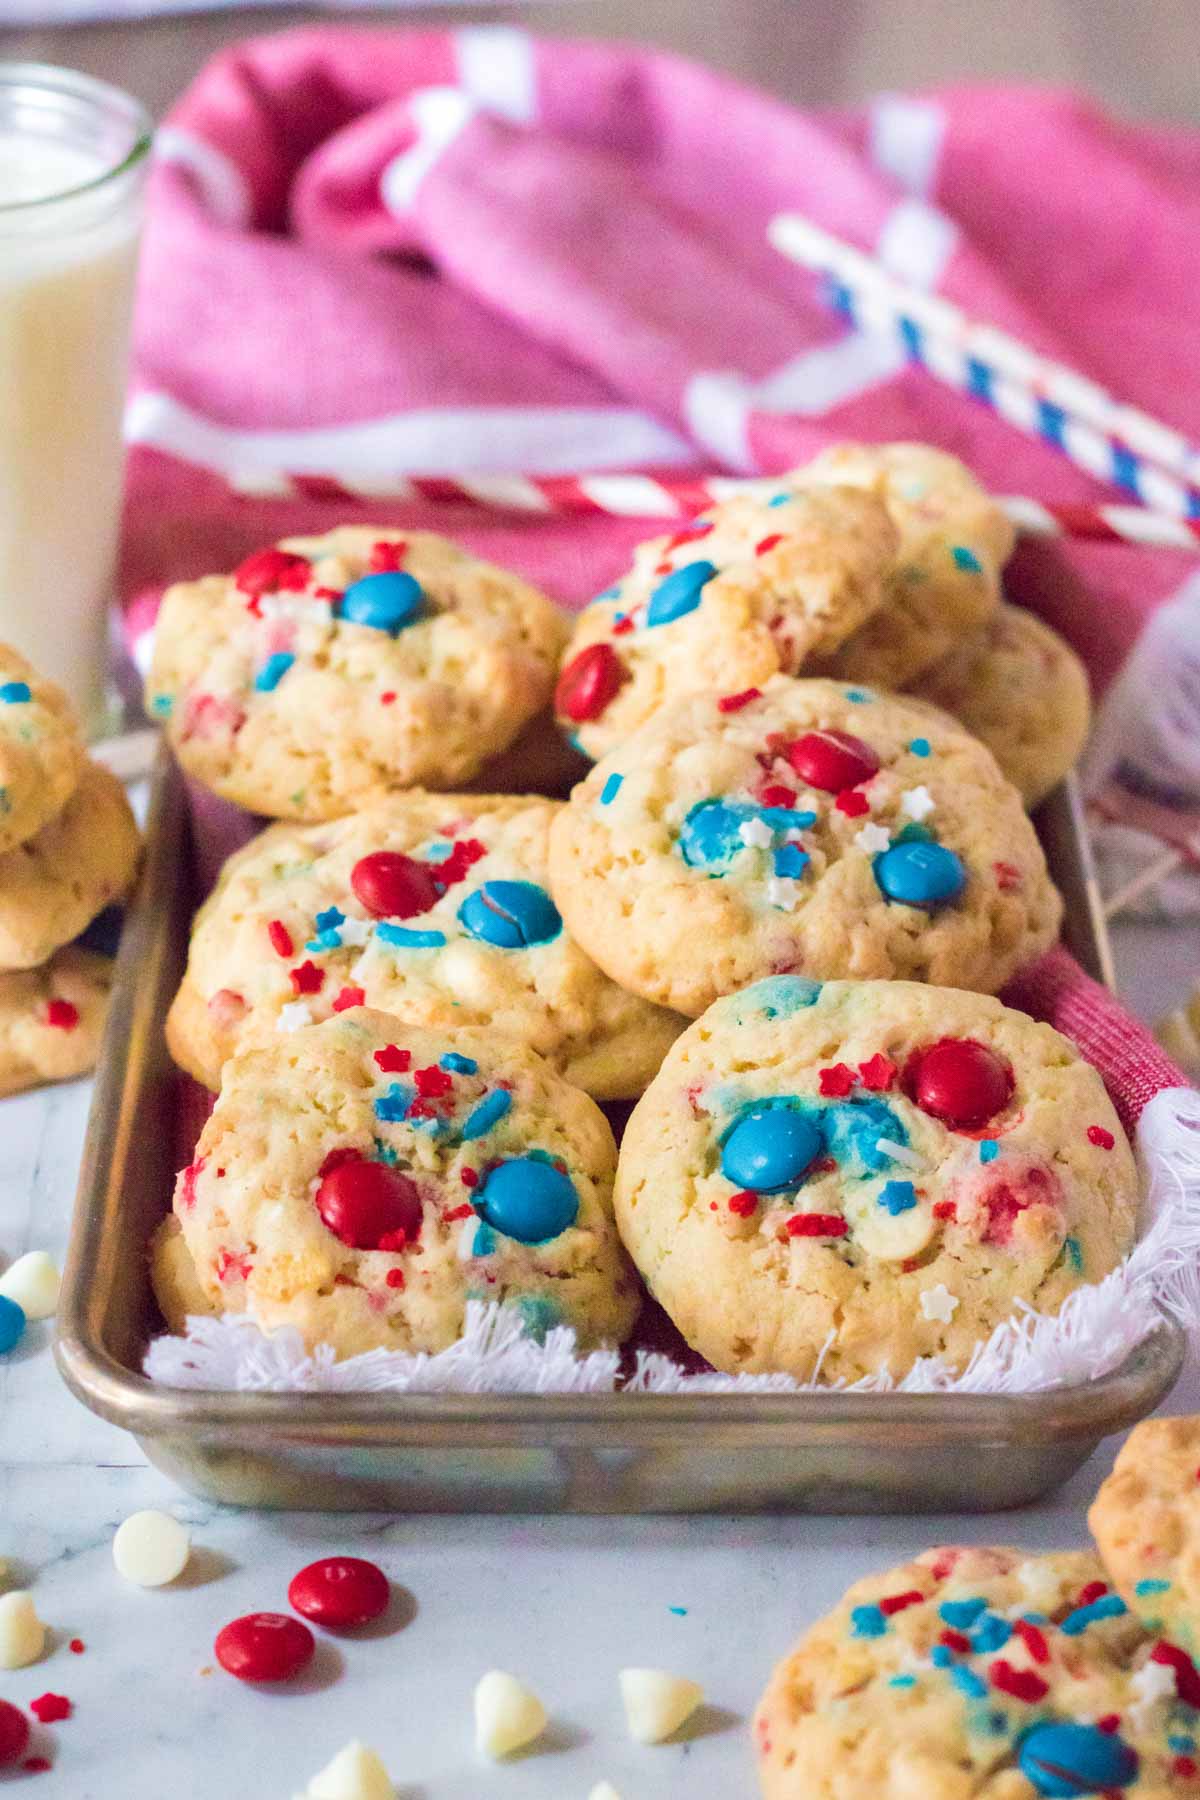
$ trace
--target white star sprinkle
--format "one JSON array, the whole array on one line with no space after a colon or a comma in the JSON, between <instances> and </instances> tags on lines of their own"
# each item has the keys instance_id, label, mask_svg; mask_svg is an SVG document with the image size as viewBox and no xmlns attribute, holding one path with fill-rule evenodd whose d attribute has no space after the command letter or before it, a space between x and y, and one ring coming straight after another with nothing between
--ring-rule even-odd
<instances>
[{"instance_id":1,"label":"white star sprinkle","mask_svg":"<svg viewBox=\"0 0 1200 1800\"><path fill-rule=\"evenodd\" d=\"M900 803L902 811L915 821L923 821L935 808L936 803L926 786L921 785L905 791L902 795Z\"/></svg>"},{"instance_id":2,"label":"white star sprinkle","mask_svg":"<svg viewBox=\"0 0 1200 1800\"><path fill-rule=\"evenodd\" d=\"M767 848L772 844L774 834L765 820L754 818L739 824L738 835L744 845L755 848Z\"/></svg>"},{"instance_id":3,"label":"white star sprinkle","mask_svg":"<svg viewBox=\"0 0 1200 1800\"><path fill-rule=\"evenodd\" d=\"M338 929L343 946L358 947L364 946L370 941L374 927L371 921L347 917Z\"/></svg>"},{"instance_id":4,"label":"white star sprinkle","mask_svg":"<svg viewBox=\"0 0 1200 1800\"><path fill-rule=\"evenodd\" d=\"M869 823L861 828L854 838L854 844L870 856L886 851L891 842L890 833L886 828L875 823Z\"/></svg>"},{"instance_id":5,"label":"white star sprinkle","mask_svg":"<svg viewBox=\"0 0 1200 1800\"><path fill-rule=\"evenodd\" d=\"M926 1320L950 1324L960 1303L959 1299L950 1292L943 1282L921 1292L920 1299L922 1312Z\"/></svg>"},{"instance_id":6,"label":"white star sprinkle","mask_svg":"<svg viewBox=\"0 0 1200 1800\"><path fill-rule=\"evenodd\" d=\"M1169 1665L1148 1660L1143 1665L1130 1679L1129 1686L1136 1696L1128 1709L1131 1718L1139 1728L1145 1724L1147 1714L1162 1700L1173 1698L1176 1693L1175 1671Z\"/></svg>"},{"instance_id":7,"label":"white star sprinkle","mask_svg":"<svg viewBox=\"0 0 1200 1800\"><path fill-rule=\"evenodd\" d=\"M277 1021L277 1029L284 1032L291 1032L313 1023L312 1010L305 1001L296 1001L284 1005L280 1010Z\"/></svg>"},{"instance_id":8,"label":"white star sprinkle","mask_svg":"<svg viewBox=\"0 0 1200 1800\"><path fill-rule=\"evenodd\" d=\"M771 905L787 910L793 910L800 896L800 884L792 878L771 876L766 883L766 896Z\"/></svg>"}]
</instances>

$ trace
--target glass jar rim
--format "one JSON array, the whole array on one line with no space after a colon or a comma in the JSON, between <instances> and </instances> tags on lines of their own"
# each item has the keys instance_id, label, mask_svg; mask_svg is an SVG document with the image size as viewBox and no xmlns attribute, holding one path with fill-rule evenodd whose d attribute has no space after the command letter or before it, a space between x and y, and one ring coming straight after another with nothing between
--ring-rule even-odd
<instances>
[{"instance_id":1,"label":"glass jar rim","mask_svg":"<svg viewBox=\"0 0 1200 1800\"><path fill-rule=\"evenodd\" d=\"M153 125L150 115L135 97L113 84L61 66L33 61L0 61L0 96L9 88L30 88L91 104L97 110L121 116L130 126L131 144L116 162L70 187L33 198L14 201L0 201L0 218L31 212L89 195L129 173L146 158L152 145Z\"/></svg>"}]
</instances>

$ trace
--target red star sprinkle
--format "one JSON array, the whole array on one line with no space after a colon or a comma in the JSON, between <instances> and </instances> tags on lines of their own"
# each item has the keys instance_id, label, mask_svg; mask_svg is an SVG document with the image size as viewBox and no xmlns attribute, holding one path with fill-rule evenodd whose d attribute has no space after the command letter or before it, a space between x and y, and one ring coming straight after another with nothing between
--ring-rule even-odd
<instances>
[{"instance_id":1,"label":"red star sprinkle","mask_svg":"<svg viewBox=\"0 0 1200 1800\"><path fill-rule=\"evenodd\" d=\"M1107 1151L1114 1149L1115 1141L1113 1133L1104 1127L1097 1125L1093 1125L1088 1128L1086 1135L1090 1143Z\"/></svg>"},{"instance_id":2,"label":"red star sprinkle","mask_svg":"<svg viewBox=\"0 0 1200 1800\"><path fill-rule=\"evenodd\" d=\"M336 1013L365 1004L366 997L364 988L353 986L344 986L335 997L332 1002L332 1010Z\"/></svg>"},{"instance_id":3,"label":"red star sprinkle","mask_svg":"<svg viewBox=\"0 0 1200 1800\"><path fill-rule=\"evenodd\" d=\"M758 794L758 799L763 806L775 808L792 808L797 797L794 790L782 784L768 783L762 786Z\"/></svg>"},{"instance_id":4,"label":"red star sprinkle","mask_svg":"<svg viewBox=\"0 0 1200 1800\"><path fill-rule=\"evenodd\" d=\"M324 983L325 973L310 960L289 971L289 977L295 993L299 995L319 993Z\"/></svg>"},{"instance_id":5,"label":"red star sprinkle","mask_svg":"<svg viewBox=\"0 0 1200 1800\"><path fill-rule=\"evenodd\" d=\"M293 938L282 921L276 919L269 922L267 929L269 939L274 950L283 958L288 958L294 954L295 947Z\"/></svg>"},{"instance_id":6,"label":"red star sprinkle","mask_svg":"<svg viewBox=\"0 0 1200 1800\"><path fill-rule=\"evenodd\" d=\"M856 789L847 789L838 794L835 800L835 807L846 816L851 818L863 816L870 811L870 803L867 797Z\"/></svg>"},{"instance_id":7,"label":"red star sprinkle","mask_svg":"<svg viewBox=\"0 0 1200 1800\"><path fill-rule=\"evenodd\" d=\"M414 1071L414 1080L418 1093L423 1098L436 1098L451 1093L453 1086L452 1074L435 1065Z\"/></svg>"},{"instance_id":8,"label":"red star sprinkle","mask_svg":"<svg viewBox=\"0 0 1200 1800\"><path fill-rule=\"evenodd\" d=\"M404 542L378 541L373 545L368 558L367 569L368 574L396 572L402 569L407 546Z\"/></svg>"},{"instance_id":9,"label":"red star sprinkle","mask_svg":"<svg viewBox=\"0 0 1200 1800\"><path fill-rule=\"evenodd\" d=\"M46 1022L49 1026L67 1031L74 1029L79 1024L79 1013L77 1007L71 1002L61 999L53 999L48 1002L46 1012Z\"/></svg>"},{"instance_id":10,"label":"red star sprinkle","mask_svg":"<svg viewBox=\"0 0 1200 1800\"><path fill-rule=\"evenodd\" d=\"M819 1091L822 1096L843 1098L849 1095L853 1087L856 1073L845 1063L838 1064L823 1068L819 1072Z\"/></svg>"},{"instance_id":11,"label":"red star sprinkle","mask_svg":"<svg viewBox=\"0 0 1200 1800\"><path fill-rule=\"evenodd\" d=\"M759 1198L757 1194L749 1191L740 1191L732 1196L728 1202L729 1210L737 1216L747 1218L753 1215L758 1208Z\"/></svg>"},{"instance_id":12,"label":"red star sprinkle","mask_svg":"<svg viewBox=\"0 0 1200 1800\"><path fill-rule=\"evenodd\" d=\"M825 1236L839 1238L848 1234L848 1225L844 1218L837 1215L813 1214L806 1213L793 1215L787 1222L785 1227L787 1234L792 1237L818 1237Z\"/></svg>"},{"instance_id":13,"label":"red star sprinkle","mask_svg":"<svg viewBox=\"0 0 1200 1800\"><path fill-rule=\"evenodd\" d=\"M29 1702L29 1711L43 1724L51 1724L70 1718L72 1710L72 1702L65 1696L48 1692Z\"/></svg>"},{"instance_id":14,"label":"red star sprinkle","mask_svg":"<svg viewBox=\"0 0 1200 1800\"><path fill-rule=\"evenodd\" d=\"M411 1066L411 1052L394 1045L388 1045L374 1053L374 1059L381 1071L388 1073L407 1072Z\"/></svg>"},{"instance_id":15,"label":"red star sprinkle","mask_svg":"<svg viewBox=\"0 0 1200 1800\"><path fill-rule=\"evenodd\" d=\"M999 1659L990 1666L989 1673L992 1684L1000 1691L1028 1704L1034 1704L1043 1699L1049 1690L1048 1683L1032 1671L1017 1670L1004 1659Z\"/></svg>"},{"instance_id":16,"label":"red star sprinkle","mask_svg":"<svg viewBox=\"0 0 1200 1800\"><path fill-rule=\"evenodd\" d=\"M391 1289L403 1289L405 1285L405 1276L403 1271L397 1268L393 1268L386 1273L385 1280L387 1287Z\"/></svg>"},{"instance_id":17,"label":"red star sprinkle","mask_svg":"<svg viewBox=\"0 0 1200 1800\"><path fill-rule=\"evenodd\" d=\"M877 1053L868 1060L858 1065L858 1074L863 1084L869 1091L880 1092L886 1091L894 1084L899 1070L893 1061L882 1053Z\"/></svg>"},{"instance_id":18,"label":"red star sprinkle","mask_svg":"<svg viewBox=\"0 0 1200 1800\"><path fill-rule=\"evenodd\" d=\"M783 533L774 533L765 537L755 545L755 556L761 556L767 553L783 541Z\"/></svg>"},{"instance_id":19,"label":"red star sprinkle","mask_svg":"<svg viewBox=\"0 0 1200 1800\"><path fill-rule=\"evenodd\" d=\"M748 689L735 694L723 696L718 699L718 710L722 713L727 714L739 711L756 699L761 697L761 690L755 687Z\"/></svg>"},{"instance_id":20,"label":"red star sprinkle","mask_svg":"<svg viewBox=\"0 0 1200 1800\"><path fill-rule=\"evenodd\" d=\"M914 1589L882 1599L879 1603L879 1609L886 1616L890 1617L914 1605L923 1603L925 1599L924 1593Z\"/></svg>"}]
</instances>

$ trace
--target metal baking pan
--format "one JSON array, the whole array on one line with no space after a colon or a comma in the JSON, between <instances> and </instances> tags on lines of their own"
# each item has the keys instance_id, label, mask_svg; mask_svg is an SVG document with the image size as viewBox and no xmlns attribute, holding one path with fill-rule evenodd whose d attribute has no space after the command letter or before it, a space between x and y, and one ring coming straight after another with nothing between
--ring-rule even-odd
<instances>
[{"instance_id":1,"label":"metal baking pan","mask_svg":"<svg viewBox=\"0 0 1200 1800\"><path fill-rule=\"evenodd\" d=\"M149 1460L188 1489L221 1502L262 1507L436 1511L681 1512L767 1510L832 1513L988 1511L1030 1503L1070 1477L1103 1438L1148 1413L1174 1384L1183 1356L1183 1333L1165 1322L1118 1370L1094 1382L1030 1396L857 1394L513 1397L271 1394L177 1391L152 1384L139 1373L147 1340L160 1326L148 1277L146 1243L169 1203L175 1166L174 1105L178 1080L165 1048L162 1022L185 963L188 924L196 898L189 816L182 781L164 756L156 771L144 872L127 920L88 1132L59 1321L57 1360L68 1385L88 1407L134 1434ZM1109 967L1094 881L1085 854L1077 798L1064 789L1044 807L1039 825L1068 907L1068 941L1078 957L1102 979Z\"/></svg>"}]
</instances>

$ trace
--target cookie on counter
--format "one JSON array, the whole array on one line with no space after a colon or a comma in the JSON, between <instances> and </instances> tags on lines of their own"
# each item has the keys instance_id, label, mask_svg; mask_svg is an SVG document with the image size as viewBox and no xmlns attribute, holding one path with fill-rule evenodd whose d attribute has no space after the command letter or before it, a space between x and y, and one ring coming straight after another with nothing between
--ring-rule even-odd
<instances>
[{"instance_id":1,"label":"cookie on counter","mask_svg":"<svg viewBox=\"0 0 1200 1800\"><path fill-rule=\"evenodd\" d=\"M1073 767L1085 743L1090 723L1090 694L1086 670L1072 649L1056 632L1028 610L1001 603L985 626L921 674L908 691L952 714L990 748L1004 774L1020 792L1028 808L1036 807Z\"/></svg>"},{"instance_id":2,"label":"cookie on counter","mask_svg":"<svg viewBox=\"0 0 1200 1800\"><path fill-rule=\"evenodd\" d=\"M139 833L122 784L108 769L88 758L84 764L79 784L59 814L34 836L0 856L0 970L25 969L45 961L56 949L78 936L107 907L128 890L136 870L140 844Z\"/></svg>"},{"instance_id":3,"label":"cookie on counter","mask_svg":"<svg viewBox=\"0 0 1200 1800\"><path fill-rule=\"evenodd\" d=\"M1036 1556L1019 1549L948 1547L929 1550L899 1568L858 1581L777 1667L757 1710L754 1726L761 1792L767 1800L1012 1800L1091 1795L1104 1800L1166 1800L1200 1792L1194 1752L1200 1684L1194 1670L1176 1673L1109 1588L1099 1561L1087 1551L1065 1551Z\"/></svg>"},{"instance_id":4,"label":"cookie on counter","mask_svg":"<svg viewBox=\"0 0 1200 1800\"><path fill-rule=\"evenodd\" d=\"M166 592L155 630L146 706L162 720L183 768L215 792L263 815L312 820L339 816L390 789L419 785L448 788L463 784L510 744L549 701L567 625L550 600L515 575L477 559L432 533L346 525L320 537L287 539L246 559L234 573L177 585Z\"/></svg>"},{"instance_id":5,"label":"cookie on counter","mask_svg":"<svg viewBox=\"0 0 1200 1800\"><path fill-rule=\"evenodd\" d=\"M717 996L770 973L799 972L816 977L902 978L993 992L1055 939L1061 906L1019 795L1003 777L989 751L957 723L929 706L854 685L776 677L761 692L692 697L663 710L595 767L556 819L551 834L550 879L554 898L576 940L616 981L649 999L695 1017Z\"/></svg>"},{"instance_id":6,"label":"cookie on counter","mask_svg":"<svg viewBox=\"0 0 1200 1800\"><path fill-rule=\"evenodd\" d=\"M1089 1526L1110 1577L1147 1631L1166 1636L1192 1654L1200 1654L1200 1417L1153 1418L1138 1425L1121 1448L1111 1474L1102 1485L1088 1515Z\"/></svg>"},{"instance_id":7,"label":"cookie on counter","mask_svg":"<svg viewBox=\"0 0 1200 1800\"><path fill-rule=\"evenodd\" d=\"M415 791L392 796L340 821L310 825L276 824L232 858L194 923L187 972L166 1024L175 1060L210 1088L219 1087L221 1067L235 1050L273 1042L279 1032L360 1003L379 1007L423 1027L446 1030L485 1025L536 1050L570 1081L600 1099L634 1098L643 1091L685 1021L627 992L603 974L566 931L545 884L549 832L561 804L537 797L438 795Z\"/></svg>"},{"instance_id":8,"label":"cookie on counter","mask_svg":"<svg viewBox=\"0 0 1200 1800\"><path fill-rule=\"evenodd\" d=\"M70 944L57 952L38 968L0 973L0 1096L10 1096L37 1085L69 1079L94 1069L107 1013L112 974L111 959Z\"/></svg>"},{"instance_id":9,"label":"cookie on counter","mask_svg":"<svg viewBox=\"0 0 1200 1800\"><path fill-rule=\"evenodd\" d=\"M833 447L787 478L793 482L860 486L884 501L900 536L900 547L890 572L884 604L828 658L813 658L803 672L864 681L892 688L904 687L951 650L961 638L983 627L999 600L1001 570L1014 545L1014 529L1005 514L957 458L926 444L901 442L878 446L850 444Z\"/></svg>"},{"instance_id":10,"label":"cookie on counter","mask_svg":"<svg viewBox=\"0 0 1200 1800\"><path fill-rule=\"evenodd\" d=\"M585 1346L618 1343L632 1330L640 1293L613 1224L611 1194L616 1152L610 1127L593 1101L567 1083L531 1050L484 1029L447 1033L424 1030L377 1010L357 1008L238 1056L225 1066L220 1097L175 1188L174 1211L192 1266L182 1280L177 1234L161 1233L153 1258L159 1302L173 1328L181 1329L180 1302L198 1290L218 1313L247 1313L267 1331L286 1323L299 1329L309 1346L330 1345L340 1358L377 1347L436 1353L461 1336L468 1298L515 1305L532 1333L568 1324Z\"/></svg>"},{"instance_id":11,"label":"cookie on counter","mask_svg":"<svg viewBox=\"0 0 1200 1800\"><path fill-rule=\"evenodd\" d=\"M920 1357L938 1356L955 1369L1022 1303L1052 1314L1073 1291L1108 1274L1133 1246L1138 1190L1132 1153L1099 1075L1060 1033L988 997L905 982L817 982L778 975L718 1001L677 1042L629 1121L622 1142L615 1206L622 1237L651 1291L691 1346L726 1373L784 1372L800 1380L850 1381L884 1371L901 1378Z\"/></svg>"},{"instance_id":12,"label":"cookie on counter","mask_svg":"<svg viewBox=\"0 0 1200 1800\"><path fill-rule=\"evenodd\" d=\"M784 476L777 492L765 500L743 494L712 507L698 519L638 547L631 571L583 612L567 649L555 696L560 723L592 759L602 757L666 703L705 690L734 691L761 684L778 672L796 674L809 656L829 655L884 602L886 580L900 541L882 499L851 486L795 490Z\"/></svg>"},{"instance_id":13,"label":"cookie on counter","mask_svg":"<svg viewBox=\"0 0 1200 1800\"><path fill-rule=\"evenodd\" d=\"M40 676L13 648L0 643L0 855L33 836L63 808L80 779L85 755L79 725L66 693L54 683Z\"/></svg>"}]
</instances>

